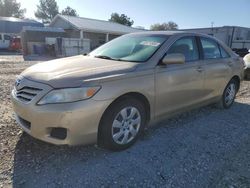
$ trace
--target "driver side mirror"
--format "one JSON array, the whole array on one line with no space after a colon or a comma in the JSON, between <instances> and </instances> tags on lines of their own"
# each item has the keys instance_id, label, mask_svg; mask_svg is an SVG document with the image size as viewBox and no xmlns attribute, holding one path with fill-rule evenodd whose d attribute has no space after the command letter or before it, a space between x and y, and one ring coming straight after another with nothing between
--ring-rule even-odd
<instances>
[{"instance_id":1,"label":"driver side mirror","mask_svg":"<svg viewBox=\"0 0 250 188\"><path fill-rule=\"evenodd\" d=\"M184 64L185 62L185 56L183 54L179 53L174 53L176 54L170 54L164 55L166 56L162 59L161 63L162 61L162 64L166 65L173 64Z\"/></svg>"}]
</instances>

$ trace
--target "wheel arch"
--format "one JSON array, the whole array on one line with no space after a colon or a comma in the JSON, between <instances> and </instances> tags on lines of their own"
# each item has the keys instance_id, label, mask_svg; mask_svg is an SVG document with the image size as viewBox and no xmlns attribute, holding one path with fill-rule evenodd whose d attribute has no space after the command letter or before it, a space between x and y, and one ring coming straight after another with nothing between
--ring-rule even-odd
<instances>
[{"instance_id":1,"label":"wheel arch","mask_svg":"<svg viewBox=\"0 0 250 188\"><path fill-rule=\"evenodd\" d=\"M98 130L97 143L99 144L101 140L101 132L100 130L103 119L103 118L109 109L118 102L124 99L125 98L133 98L143 103L144 107L145 105L146 112L147 124L150 121L151 117L151 110L150 103L147 97L141 93L137 92L128 92L130 93L126 93L118 97L105 109L104 113L103 113L98 126Z\"/></svg>"}]
</instances>

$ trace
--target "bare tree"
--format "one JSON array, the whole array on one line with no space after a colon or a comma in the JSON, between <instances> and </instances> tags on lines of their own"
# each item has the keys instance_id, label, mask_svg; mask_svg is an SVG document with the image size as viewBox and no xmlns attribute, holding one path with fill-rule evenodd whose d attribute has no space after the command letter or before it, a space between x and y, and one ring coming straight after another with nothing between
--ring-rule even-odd
<instances>
[{"instance_id":1,"label":"bare tree","mask_svg":"<svg viewBox=\"0 0 250 188\"><path fill-rule=\"evenodd\" d=\"M17 0L0 0L0 16L8 17L12 17L23 18L26 11L26 9L21 9L21 4L17 2L15 1Z\"/></svg>"},{"instance_id":2,"label":"bare tree","mask_svg":"<svg viewBox=\"0 0 250 188\"><path fill-rule=\"evenodd\" d=\"M35 15L38 19L42 20L43 23L50 23L55 16L59 13L57 2L54 0L40 0L40 4L37 7L37 12L36 10Z\"/></svg>"}]
</instances>

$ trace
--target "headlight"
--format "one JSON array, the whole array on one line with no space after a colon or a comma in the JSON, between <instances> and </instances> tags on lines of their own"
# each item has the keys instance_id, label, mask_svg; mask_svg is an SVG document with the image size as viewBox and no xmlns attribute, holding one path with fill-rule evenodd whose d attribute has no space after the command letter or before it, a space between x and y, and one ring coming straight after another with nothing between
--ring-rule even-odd
<instances>
[{"instance_id":1,"label":"headlight","mask_svg":"<svg viewBox=\"0 0 250 188\"><path fill-rule=\"evenodd\" d=\"M37 104L42 105L47 104L58 103L62 103L73 102L91 98L93 96L99 91L100 87L85 87L81 88L69 88L52 90L41 99Z\"/></svg>"}]
</instances>

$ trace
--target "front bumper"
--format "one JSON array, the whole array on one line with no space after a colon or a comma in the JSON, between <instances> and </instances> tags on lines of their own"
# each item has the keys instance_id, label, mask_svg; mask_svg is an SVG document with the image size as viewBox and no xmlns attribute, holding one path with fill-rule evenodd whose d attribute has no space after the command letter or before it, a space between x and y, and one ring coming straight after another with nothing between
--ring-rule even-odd
<instances>
[{"instance_id":1,"label":"front bumper","mask_svg":"<svg viewBox=\"0 0 250 188\"><path fill-rule=\"evenodd\" d=\"M33 101L29 103L25 103L19 100L15 95L14 90L11 95L11 98L17 122L23 130L32 136L36 138L53 144L60 145L69 145L92 144L97 142L97 137L98 127L101 117L105 110L107 108L111 101L106 100L104 101L98 101L91 99L70 103L58 104L51 104L39 106ZM66 136L63 140L53 136L50 132L56 128L63 128L66 132Z\"/></svg>"}]
</instances>

